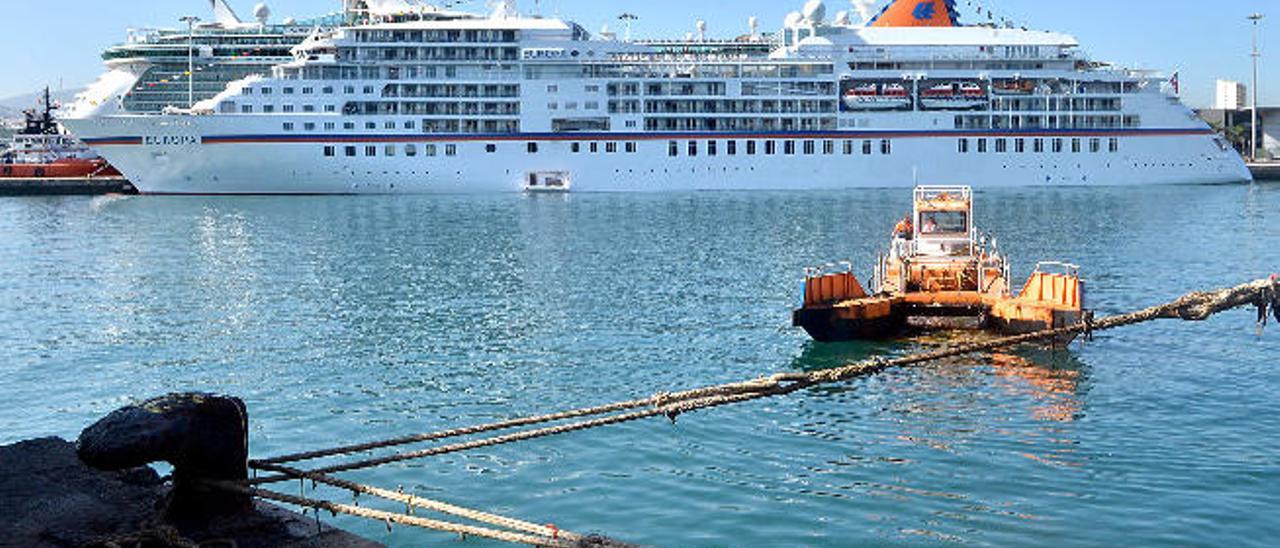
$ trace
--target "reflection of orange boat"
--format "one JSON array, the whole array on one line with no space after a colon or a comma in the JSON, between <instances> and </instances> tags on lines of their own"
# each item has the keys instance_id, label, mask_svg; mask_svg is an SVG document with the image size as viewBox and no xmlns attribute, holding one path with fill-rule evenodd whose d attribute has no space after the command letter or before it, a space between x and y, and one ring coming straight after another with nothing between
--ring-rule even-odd
<instances>
[{"instance_id":1,"label":"reflection of orange boat","mask_svg":"<svg viewBox=\"0 0 1280 548\"><path fill-rule=\"evenodd\" d=\"M804 305L793 314L793 323L820 341L890 338L917 320L975 319L977 325L1008 333L1022 333L1075 325L1082 320L1083 285L1078 275L1078 267L1060 263L1041 263L1016 298L1010 293L1008 261L993 247L980 240L972 223L972 190L967 187L920 187L915 190L913 217L898 224L889 253L880 259L873 284L874 293L868 293L854 275L851 266L835 273L824 269L809 269L804 287Z\"/></svg>"}]
</instances>

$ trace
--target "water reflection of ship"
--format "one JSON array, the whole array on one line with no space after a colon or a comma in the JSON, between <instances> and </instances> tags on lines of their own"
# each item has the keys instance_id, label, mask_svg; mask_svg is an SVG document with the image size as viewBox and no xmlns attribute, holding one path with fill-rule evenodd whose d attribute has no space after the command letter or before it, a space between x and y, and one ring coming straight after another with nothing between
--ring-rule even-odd
<instances>
[{"instance_id":1,"label":"water reflection of ship","mask_svg":"<svg viewBox=\"0 0 1280 548\"><path fill-rule=\"evenodd\" d=\"M1011 381L1001 387L1012 391L1012 396L1022 396L1036 402L1029 410L1032 419L1065 422L1075 421L1082 412L1082 383L1087 377L1088 367L1073 352L1027 347L1014 352L998 352L940 361L928 366L916 367L936 372L933 378L938 389L962 388L952 381L970 382L974 372L989 369L991 376L997 379ZM793 362L792 369L807 371L841 366L875 356L903 352L909 353L969 342L991 336L980 332L960 331L942 331L918 335L894 343L882 342L861 342L830 344L809 343ZM960 370L955 366L970 366Z\"/></svg>"}]
</instances>

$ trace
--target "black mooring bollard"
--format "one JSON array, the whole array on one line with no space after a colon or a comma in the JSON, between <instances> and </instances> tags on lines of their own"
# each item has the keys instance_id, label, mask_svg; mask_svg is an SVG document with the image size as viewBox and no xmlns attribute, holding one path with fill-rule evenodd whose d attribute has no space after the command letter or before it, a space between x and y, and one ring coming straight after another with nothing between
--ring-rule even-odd
<instances>
[{"instance_id":1,"label":"black mooring bollard","mask_svg":"<svg viewBox=\"0 0 1280 548\"><path fill-rule=\"evenodd\" d=\"M166 513L168 518L175 521L198 520L235 513L252 508L252 499L246 495L210 488L200 480L246 481L248 449L246 407L238 398L199 393L184 393L167 395L116 410L82 432L77 443L77 450L81 460L92 467L104 470L123 470L161 461L173 464L173 490Z\"/></svg>"}]
</instances>

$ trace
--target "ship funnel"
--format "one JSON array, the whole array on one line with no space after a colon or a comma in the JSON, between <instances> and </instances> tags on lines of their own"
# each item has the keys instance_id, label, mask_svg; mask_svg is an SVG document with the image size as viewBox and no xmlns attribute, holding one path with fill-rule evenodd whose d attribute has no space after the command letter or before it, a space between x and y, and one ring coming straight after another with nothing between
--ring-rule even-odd
<instances>
[{"instance_id":1,"label":"ship funnel","mask_svg":"<svg viewBox=\"0 0 1280 548\"><path fill-rule=\"evenodd\" d=\"M229 5L223 0L209 0L214 16L214 20L225 27L236 27L243 24Z\"/></svg>"},{"instance_id":2,"label":"ship funnel","mask_svg":"<svg viewBox=\"0 0 1280 548\"><path fill-rule=\"evenodd\" d=\"M895 0L871 20L868 26L877 27L952 27L959 26L954 0Z\"/></svg>"}]
</instances>

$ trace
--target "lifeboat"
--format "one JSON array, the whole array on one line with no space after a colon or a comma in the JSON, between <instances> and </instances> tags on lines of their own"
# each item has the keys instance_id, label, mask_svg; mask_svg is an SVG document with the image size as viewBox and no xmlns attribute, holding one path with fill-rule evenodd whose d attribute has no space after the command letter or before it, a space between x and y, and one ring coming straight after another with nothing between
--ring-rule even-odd
<instances>
[{"instance_id":1,"label":"lifeboat","mask_svg":"<svg viewBox=\"0 0 1280 548\"><path fill-rule=\"evenodd\" d=\"M928 109L971 109L988 105L988 97L986 91L978 84L970 82L958 83L953 82L935 85L928 88L921 92L921 107Z\"/></svg>"},{"instance_id":2,"label":"lifeboat","mask_svg":"<svg viewBox=\"0 0 1280 548\"><path fill-rule=\"evenodd\" d=\"M869 83L851 87L844 95L844 106L849 110L890 110L906 108L910 106L910 96L905 87L899 84L887 84L881 87L874 83Z\"/></svg>"},{"instance_id":3,"label":"lifeboat","mask_svg":"<svg viewBox=\"0 0 1280 548\"><path fill-rule=\"evenodd\" d=\"M973 224L973 191L968 187L926 186L915 188L913 214L896 226L887 253L880 255L869 290L855 277L851 263L806 270L802 307L793 313L793 324L820 342L891 339L913 328L960 328L989 329L1010 335L1078 325L1084 319L1084 285L1079 276L1079 266L1054 262L1040 263L1016 296L1011 292L1009 263L990 239L979 238Z\"/></svg>"}]
</instances>

